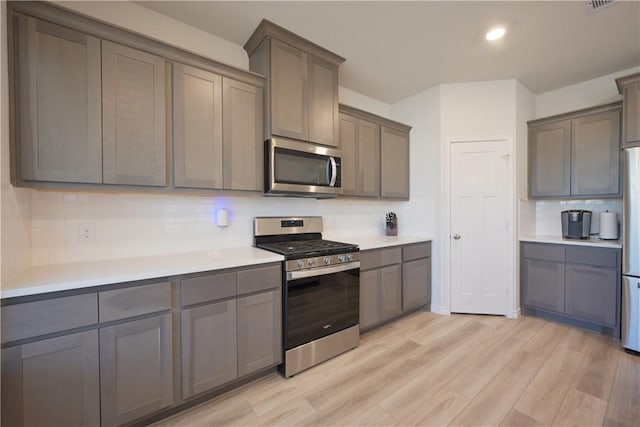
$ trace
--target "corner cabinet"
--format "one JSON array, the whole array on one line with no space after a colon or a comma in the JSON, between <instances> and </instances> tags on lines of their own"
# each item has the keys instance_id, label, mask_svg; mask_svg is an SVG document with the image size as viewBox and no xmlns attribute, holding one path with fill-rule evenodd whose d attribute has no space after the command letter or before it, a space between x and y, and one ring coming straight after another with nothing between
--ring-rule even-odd
<instances>
[{"instance_id":1,"label":"corner cabinet","mask_svg":"<svg viewBox=\"0 0 640 427\"><path fill-rule=\"evenodd\" d=\"M244 47L250 58L250 69L267 77L265 134L267 138L275 135L331 146L338 146L338 67L345 59L266 20L262 20Z\"/></svg>"},{"instance_id":2,"label":"corner cabinet","mask_svg":"<svg viewBox=\"0 0 640 427\"><path fill-rule=\"evenodd\" d=\"M410 196L410 151L409 134L411 127L358 109L340 104L340 147L343 153L342 162L342 178L343 196L376 197L376 198L409 200Z\"/></svg>"},{"instance_id":3,"label":"corner cabinet","mask_svg":"<svg viewBox=\"0 0 640 427\"><path fill-rule=\"evenodd\" d=\"M616 79L619 92L623 95L623 148L640 145L640 73L635 74Z\"/></svg>"},{"instance_id":4,"label":"corner cabinet","mask_svg":"<svg viewBox=\"0 0 640 427\"><path fill-rule=\"evenodd\" d=\"M526 313L549 318L620 338L621 261L621 249L586 246L521 242L521 293L522 305Z\"/></svg>"},{"instance_id":5,"label":"corner cabinet","mask_svg":"<svg viewBox=\"0 0 640 427\"><path fill-rule=\"evenodd\" d=\"M553 197L574 198L599 197L619 197L621 193L620 172L620 125L621 107L620 102L563 115L529 122L528 156L529 168L529 196L533 198L549 198Z\"/></svg>"}]
</instances>

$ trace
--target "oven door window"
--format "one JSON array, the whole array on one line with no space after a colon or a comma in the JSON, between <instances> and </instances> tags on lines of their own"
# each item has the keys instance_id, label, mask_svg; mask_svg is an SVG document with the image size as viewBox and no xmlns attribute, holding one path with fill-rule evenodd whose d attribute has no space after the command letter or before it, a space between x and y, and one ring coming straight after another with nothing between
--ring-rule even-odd
<instances>
[{"instance_id":1,"label":"oven door window","mask_svg":"<svg viewBox=\"0 0 640 427\"><path fill-rule=\"evenodd\" d=\"M349 271L295 280L287 282L286 291L286 324L285 351L298 346L358 324L359 318L359 269L349 270Z\"/></svg>"},{"instance_id":2,"label":"oven door window","mask_svg":"<svg viewBox=\"0 0 640 427\"><path fill-rule=\"evenodd\" d=\"M275 148L274 173L275 183L288 184L314 185L317 186L330 186L332 177L332 171L330 157L322 155L307 153L280 148Z\"/></svg>"}]
</instances>

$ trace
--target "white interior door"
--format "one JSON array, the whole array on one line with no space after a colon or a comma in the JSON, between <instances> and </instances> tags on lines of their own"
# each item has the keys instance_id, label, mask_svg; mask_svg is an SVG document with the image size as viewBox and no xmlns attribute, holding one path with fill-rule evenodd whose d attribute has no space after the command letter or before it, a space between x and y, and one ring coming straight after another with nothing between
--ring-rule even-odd
<instances>
[{"instance_id":1,"label":"white interior door","mask_svg":"<svg viewBox=\"0 0 640 427\"><path fill-rule=\"evenodd\" d=\"M508 290L512 259L511 255L509 209L510 169L507 140L490 141L456 142L451 144L451 179L450 232L451 312L507 315L508 306Z\"/></svg>"}]
</instances>

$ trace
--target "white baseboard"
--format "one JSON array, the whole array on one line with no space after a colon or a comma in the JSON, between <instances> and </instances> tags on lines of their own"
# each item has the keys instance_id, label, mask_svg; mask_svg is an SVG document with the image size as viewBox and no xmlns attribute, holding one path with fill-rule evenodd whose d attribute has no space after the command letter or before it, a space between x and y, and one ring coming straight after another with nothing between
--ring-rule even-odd
<instances>
[{"instance_id":1,"label":"white baseboard","mask_svg":"<svg viewBox=\"0 0 640 427\"><path fill-rule=\"evenodd\" d=\"M506 317L509 318L516 319L520 317L522 315L520 306L516 310L510 313L508 313Z\"/></svg>"},{"instance_id":2,"label":"white baseboard","mask_svg":"<svg viewBox=\"0 0 640 427\"><path fill-rule=\"evenodd\" d=\"M438 314L445 315L449 315L451 314L449 309L437 305L431 304L431 312Z\"/></svg>"}]
</instances>

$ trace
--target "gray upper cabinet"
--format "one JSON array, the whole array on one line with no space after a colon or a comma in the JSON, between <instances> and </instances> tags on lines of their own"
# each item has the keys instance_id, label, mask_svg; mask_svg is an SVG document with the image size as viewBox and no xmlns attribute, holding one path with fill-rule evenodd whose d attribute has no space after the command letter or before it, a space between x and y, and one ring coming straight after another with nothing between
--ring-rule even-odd
<instances>
[{"instance_id":1,"label":"gray upper cabinet","mask_svg":"<svg viewBox=\"0 0 640 427\"><path fill-rule=\"evenodd\" d=\"M123 424L165 408L173 403L173 367L171 313L138 320L100 329L100 365L101 411L102 426L114 426Z\"/></svg>"},{"instance_id":2,"label":"gray upper cabinet","mask_svg":"<svg viewBox=\"0 0 640 427\"><path fill-rule=\"evenodd\" d=\"M635 146L640 144L640 73L616 79L616 81L619 91L623 96L623 147Z\"/></svg>"},{"instance_id":3,"label":"gray upper cabinet","mask_svg":"<svg viewBox=\"0 0 640 427\"><path fill-rule=\"evenodd\" d=\"M596 196L613 197L621 195L620 176L620 103L607 105L549 118L529 122L528 158L529 166L529 195L533 198L559 197L568 198L582 198Z\"/></svg>"},{"instance_id":4,"label":"gray upper cabinet","mask_svg":"<svg viewBox=\"0 0 640 427\"><path fill-rule=\"evenodd\" d=\"M267 77L265 134L267 138L274 136L281 136L331 146L337 146L339 142L338 133L339 122L338 109L338 67L345 60L341 57L264 19L256 29L244 47L250 56L250 69Z\"/></svg>"},{"instance_id":5,"label":"gray upper cabinet","mask_svg":"<svg viewBox=\"0 0 640 427\"><path fill-rule=\"evenodd\" d=\"M17 21L17 74L19 78L16 88L17 106L17 127L19 178L25 181L48 181L86 183L102 183L102 154L101 111L102 107L100 57L100 41L93 37L53 24L18 14Z\"/></svg>"},{"instance_id":6,"label":"gray upper cabinet","mask_svg":"<svg viewBox=\"0 0 640 427\"><path fill-rule=\"evenodd\" d=\"M182 312L182 365L183 397L187 398L236 379L238 375L237 364L236 321L236 300L230 300L189 309Z\"/></svg>"},{"instance_id":7,"label":"gray upper cabinet","mask_svg":"<svg viewBox=\"0 0 640 427\"><path fill-rule=\"evenodd\" d=\"M375 197L380 197L380 125L342 113L340 113L340 146L342 153L342 185L343 195Z\"/></svg>"},{"instance_id":8,"label":"gray upper cabinet","mask_svg":"<svg viewBox=\"0 0 640 427\"><path fill-rule=\"evenodd\" d=\"M567 120L529 129L529 192L531 197L566 196L570 195L571 133L571 121Z\"/></svg>"},{"instance_id":9,"label":"gray upper cabinet","mask_svg":"<svg viewBox=\"0 0 640 427\"><path fill-rule=\"evenodd\" d=\"M98 332L94 330L39 341L2 349L2 384L1 423L5 426L100 426L100 389L98 355Z\"/></svg>"},{"instance_id":10,"label":"gray upper cabinet","mask_svg":"<svg viewBox=\"0 0 640 427\"><path fill-rule=\"evenodd\" d=\"M270 110L271 115L270 130L272 134L303 140L308 140L308 116L307 99L308 95L306 73L307 75L307 54L296 48L275 40L271 40L270 53L271 68L269 74L271 78L270 91Z\"/></svg>"},{"instance_id":11,"label":"gray upper cabinet","mask_svg":"<svg viewBox=\"0 0 640 427\"><path fill-rule=\"evenodd\" d=\"M181 187L219 189L223 188L223 100L222 77L213 73L175 62L173 66L173 121L174 143L174 186Z\"/></svg>"},{"instance_id":12,"label":"gray upper cabinet","mask_svg":"<svg viewBox=\"0 0 640 427\"><path fill-rule=\"evenodd\" d=\"M308 57L308 76L307 80L308 88L308 116L309 138L310 141L326 145L334 146L338 146L339 142L338 131L339 122L338 109L338 67L328 62L310 55Z\"/></svg>"},{"instance_id":13,"label":"gray upper cabinet","mask_svg":"<svg viewBox=\"0 0 640 427\"><path fill-rule=\"evenodd\" d=\"M380 173L381 181L381 198L409 199L410 189L409 177L410 173L409 168L410 158L409 133L383 126L381 129L381 161Z\"/></svg>"},{"instance_id":14,"label":"gray upper cabinet","mask_svg":"<svg viewBox=\"0 0 640 427\"><path fill-rule=\"evenodd\" d=\"M281 289L256 294L237 298L238 366L238 375L243 376L277 364L282 361L282 338Z\"/></svg>"},{"instance_id":15,"label":"gray upper cabinet","mask_svg":"<svg viewBox=\"0 0 640 427\"><path fill-rule=\"evenodd\" d=\"M571 164L571 194L575 196L608 195L620 194L620 109L586 116L573 120Z\"/></svg>"},{"instance_id":16,"label":"gray upper cabinet","mask_svg":"<svg viewBox=\"0 0 640 427\"><path fill-rule=\"evenodd\" d=\"M103 140L103 183L117 184L166 186L166 142L165 107L166 103L165 62L162 58L134 49L103 40L102 45Z\"/></svg>"},{"instance_id":17,"label":"gray upper cabinet","mask_svg":"<svg viewBox=\"0 0 640 427\"><path fill-rule=\"evenodd\" d=\"M235 190L264 191L264 151L263 144L264 140L263 121L263 90L264 89L225 77L223 81L223 176L224 189Z\"/></svg>"}]
</instances>

